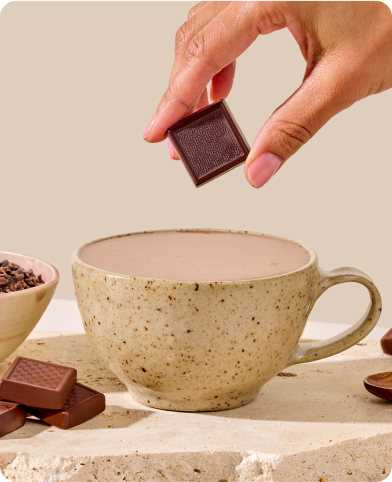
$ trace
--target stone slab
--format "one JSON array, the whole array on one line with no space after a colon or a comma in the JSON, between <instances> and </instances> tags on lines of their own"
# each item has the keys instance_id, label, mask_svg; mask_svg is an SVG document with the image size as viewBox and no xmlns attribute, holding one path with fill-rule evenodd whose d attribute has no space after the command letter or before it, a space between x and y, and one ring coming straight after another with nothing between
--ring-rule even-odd
<instances>
[{"instance_id":1,"label":"stone slab","mask_svg":"<svg viewBox=\"0 0 392 482\"><path fill-rule=\"evenodd\" d=\"M362 380L366 375L392 370L392 358L382 354L378 341L369 339L339 355L320 361L293 367L287 370L298 375L291 377L276 377L264 386L256 402L230 411L206 413L177 413L148 408L132 400L123 384L101 364L84 333L33 332L27 341L9 358L0 364L0 376L17 354L76 367L80 382L107 394L107 408L104 413L73 429L64 431L32 419L21 429L0 439L0 469L8 480L22 482L121 482L197 482L292 482L350 482L381 481L386 479L392 468L392 402L381 401L364 390Z\"/></svg>"}]
</instances>

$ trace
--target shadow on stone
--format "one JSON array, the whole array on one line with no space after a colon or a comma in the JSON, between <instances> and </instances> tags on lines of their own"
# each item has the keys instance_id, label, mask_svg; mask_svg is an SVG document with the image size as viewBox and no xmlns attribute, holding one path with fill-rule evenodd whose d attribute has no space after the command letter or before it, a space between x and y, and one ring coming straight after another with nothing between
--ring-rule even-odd
<instances>
[{"instance_id":1,"label":"shadow on stone","mask_svg":"<svg viewBox=\"0 0 392 482\"><path fill-rule=\"evenodd\" d=\"M125 409L123 407L115 405L107 405L105 411L92 419L69 430L98 430L126 428L137 422L154 414L154 412L141 410ZM31 438L45 431L57 431L59 429L34 417L29 417L24 427L2 438L1 440L15 440Z\"/></svg>"},{"instance_id":2,"label":"shadow on stone","mask_svg":"<svg viewBox=\"0 0 392 482\"><path fill-rule=\"evenodd\" d=\"M16 431L1 438L0 440L17 440L31 438L47 430L50 425L43 423L37 419L28 418L25 425L21 428Z\"/></svg>"},{"instance_id":3,"label":"shadow on stone","mask_svg":"<svg viewBox=\"0 0 392 482\"><path fill-rule=\"evenodd\" d=\"M106 405L105 411L88 421L66 430L100 430L116 428L125 428L130 426L144 418L147 418L155 412L144 410L138 410L126 409L117 405ZM13 438L27 438L32 437L38 433L52 429L53 430L62 430L34 417L29 417L27 420L29 434L15 437ZM11 439L13 437L7 436Z\"/></svg>"},{"instance_id":4,"label":"shadow on stone","mask_svg":"<svg viewBox=\"0 0 392 482\"><path fill-rule=\"evenodd\" d=\"M149 411L130 409L124 409L123 407L115 405L107 405L105 411L92 419L69 430L87 430L110 429L125 428L130 426L137 422L154 414L151 410Z\"/></svg>"},{"instance_id":5,"label":"shadow on stone","mask_svg":"<svg viewBox=\"0 0 392 482\"><path fill-rule=\"evenodd\" d=\"M284 371L298 374L291 377L276 377L263 386L259 395L254 402L239 408L218 412L203 412L199 414L216 417L257 420L321 423L329 422L334 423L380 423L385 424L387 420L391 420L392 402L379 399L367 392L363 385L363 380L365 376L375 373L392 371L392 361L391 357L379 358L369 358L355 360L323 361L290 367Z\"/></svg>"}]
</instances>

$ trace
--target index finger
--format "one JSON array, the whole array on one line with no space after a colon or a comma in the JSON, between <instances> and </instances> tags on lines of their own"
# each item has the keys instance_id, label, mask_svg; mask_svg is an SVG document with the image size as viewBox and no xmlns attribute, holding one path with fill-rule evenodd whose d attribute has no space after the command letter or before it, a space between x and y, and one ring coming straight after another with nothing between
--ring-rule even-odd
<instances>
[{"instance_id":1,"label":"index finger","mask_svg":"<svg viewBox=\"0 0 392 482\"><path fill-rule=\"evenodd\" d=\"M146 138L147 142L159 142L165 139L167 130L189 112L200 97L212 77L232 62L248 48L258 36L260 32L255 21L255 11L259 8L256 2L233 2L210 22L207 26L197 33L190 42L178 69L171 79L168 87L157 109L155 120Z\"/></svg>"}]
</instances>

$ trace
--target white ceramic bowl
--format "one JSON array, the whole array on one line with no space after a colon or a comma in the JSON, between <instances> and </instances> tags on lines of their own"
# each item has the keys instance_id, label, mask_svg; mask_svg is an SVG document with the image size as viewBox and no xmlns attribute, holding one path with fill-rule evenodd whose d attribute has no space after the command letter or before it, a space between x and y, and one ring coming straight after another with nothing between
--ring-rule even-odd
<instances>
[{"instance_id":1,"label":"white ceramic bowl","mask_svg":"<svg viewBox=\"0 0 392 482\"><path fill-rule=\"evenodd\" d=\"M39 259L24 255L4 251L0 251L0 261L7 259L11 262L17 264L26 270L32 269L37 277L40 273L45 283L36 287L10 293L0 293L0 362L6 358L20 346L37 324L47 307L53 296L59 280L59 274L57 269L48 263Z\"/></svg>"}]
</instances>

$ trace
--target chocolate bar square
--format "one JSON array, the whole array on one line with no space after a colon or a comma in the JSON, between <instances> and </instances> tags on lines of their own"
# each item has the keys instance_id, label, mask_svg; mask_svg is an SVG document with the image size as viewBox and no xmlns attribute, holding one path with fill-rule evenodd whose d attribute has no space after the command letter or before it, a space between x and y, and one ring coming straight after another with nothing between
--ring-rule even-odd
<instances>
[{"instance_id":1,"label":"chocolate bar square","mask_svg":"<svg viewBox=\"0 0 392 482\"><path fill-rule=\"evenodd\" d=\"M24 410L17 404L6 401L0 401L0 438L24 426L26 421L27 415L26 411Z\"/></svg>"},{"instance_id":2,"label":"chocolate bar square","mask_svg":"<svg viewBox=\"0 0 392 482\"><path fill-rule=\"evenodd\" d=\"M66 401L76 381L77 373L75 369L63 366L31 359L21 357L17 357L6 372L0 384L0 398L25 405L42 408L61 409Z\"/></svg>"},{"instance_id":3,"label":"chocolate bar square","mask_svg":"<svg viewBox=\"0 0 392 482\"><path fill-rule=\"evenodd\" d=\"M34 408L27 407L28 412L40 419L50 424L62 429L68 429L83 423L97 415L105 410L105 395L79 383L76 383L73 388L65 404L61 410L54 410Z\"/></svg>"},{"instance_id":4,"label":"chocolate bar square","mask_svg":"<svg viewBox=\"0 0 392 482\"><path fill-rule=\"evenodd\" d=\"M195 185L199 187L243 163L246 159L250 151L249 145L224 100L220 100L206 107L183 119L168 129L168 136L179 156L183 162Z\"/></svg>"}]
</instances>

